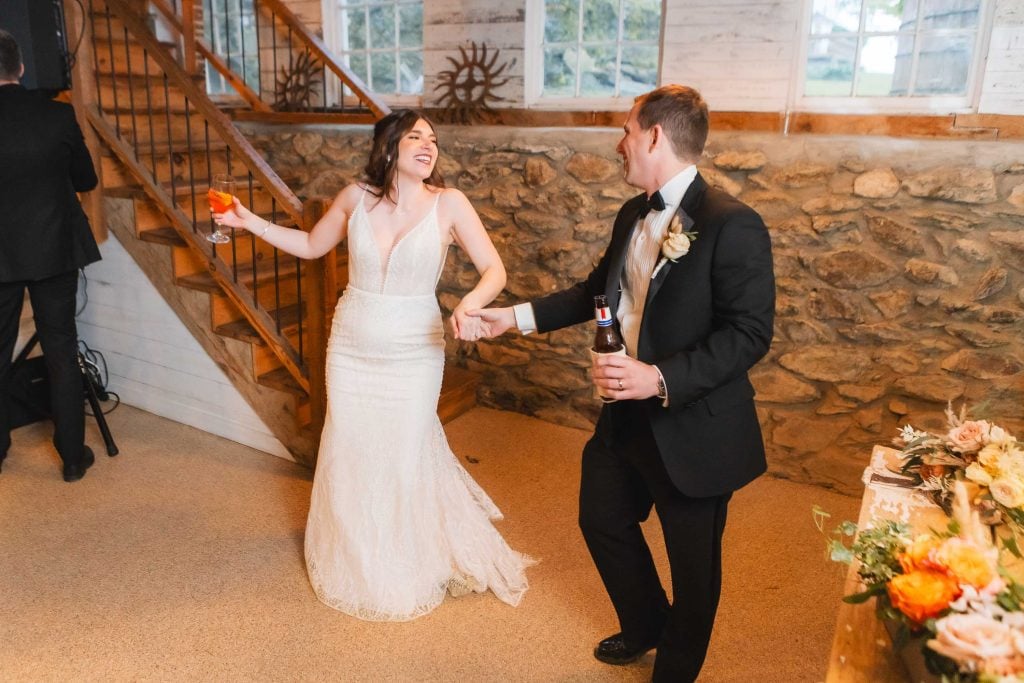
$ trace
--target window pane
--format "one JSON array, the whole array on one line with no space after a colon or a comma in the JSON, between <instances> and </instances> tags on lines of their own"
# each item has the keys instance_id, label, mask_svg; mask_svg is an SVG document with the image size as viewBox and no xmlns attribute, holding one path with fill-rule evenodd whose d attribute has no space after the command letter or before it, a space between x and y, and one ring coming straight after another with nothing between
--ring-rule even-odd
<instances>
[{"instance_id":1,"label":"window pane","mask_svg":"<svg viewBox=\"0 0 1024 683\"><path fill-rule=\"evenodd\" d=\"M575 48L554 47L556 48L544 48L544 76L543 95L549 97L570 97L575 96L576 74L576 60L577 54Z\"/></svg>"},{"instance_id":2,"label":"window pane","mask_svg":"<svg viewBox=\"0 0 1024 683\"><path fill-rule=\"evenodd\" d=\"M624 0L624 25L623 40L651 41L658 41L660 34L660 14L661 4L656 0Z\"/></svg>"},{"instance_id":3,"label":"window pane","mask_svg":"<svg viewBox=\"0 0 1024 683\"><path fill-rule=\"evenodd\" d=\"M914 95L965 95L973 54L974 33L964 34L933 36L922 36Z\"/></svg>"},{"instance_id":4,"label":"window pane","mask_svg":"<svg viewBox=\"0 0 1024 683\"><path fill-rule=\"evenodd\" d=\"M618 37L618 25L619 21L618 10L618 0L583 0L583 41L615 41Z\"/></svg>"},{"instance_id":5,"label":"window pane","mask_svg":"<svg viewBox=\"0 0 1024 683\"><path fill-rule=\"evenodd\" d=\"M391 53L374 53L369 55L373 91L379 93L397 93L395 77L395 55L392 51Z\"/></svg>"},{"instance_id":6,"label":"window pane","mask_svg":"<svg viewBox=\"0 0 1024 683\"><path fill-rule=\"evenodd\" d=\"M366 83L368 83L367 72L367 58L365 53L353 53L348 56L349 64L350 67L353 72Z\"/></svg>"},{"instance_id":7,"label":"window pane","mask_svg":"<svg viewBox=\"0 0 1024 683\"><path fill-rule=\"evenodd\" d=\"M941 29L975 28L979 22L979 14L980 4L979 0L922 0L921 17L921 30Z\"/></svg>"},{"instance_id":8,"label":"window pane","mask_svg":"<svg viewBox=\"0 0 1024 683\"><path fill-rule=\"evenodd\" d=\"M898 30L901 23L902 6L907 0L866 0L865 31L870 32L894 32Z\"/></svg>"},{"instance_id":9,"label":"window pane","mask_svg":"<svg viewBox=\"0 0 1024 683\"><path fill-rule=\"evenodd\" d=\"M370 48L395 48L395 8L392 6L374 7L370 9Z\"/></svg>"},{"instance_id":10,"label":"window pane","mask_svg":"<svg viewBox=\"0 0 1024 683\"><path fill-rule=\"evenodd\" d=\"M421 94L423 90L423 65L422 54L417 51L404 51L400 53L400 70L401 92L407 94Z\"/></svg>"},{"instance_id":11,"label":"window pane","mask_svg":"<svg viewBox=\"0 0 1024 683\"><path fill-rule=\"evenodd\" d=\"M853 69L857 41L855 37L835 37L810 40L806 73L805 96L849 96L852 91Z\"/></svg>"},{"instance_id":12,"label":"window pane","mask_svg":"<svg viewBox=\"0 0 1024 683\"><path fill-rule=\"evenodd\" d=\"M896 37L891 36L866 38L862 47L858 72L858 80L855 95L860 96L890 96L894 76L897 47Z\"/></svg>"},{"instance_id":13,"label":"window pane","mask_svg":"<svg viewBox=\"0 0 1024 683\"><path fill-rule=\"evenodd\" d=\"M345 47L348 49L366 49L366 17L365 12L362 8L347 12L348 27L347 36L348 43Z\"/></svg>"},{"instance_id":14,"label":"window pane","mask_svg":"<svg viewBox=\"0 0 1024 683\"><path fill-rule=\"evenodd\" d=\"M615 95L615 64L616 50L614 45L606 46L587 46L583 49L580 69L581 73L580 96L585 97L611 97Z\"/></svg>"},{"instance_id":15,"label":"window pane","mask_svg":"<svg viewBox=\"0 0 1024 683\"><path fill-rule=\"evenodd\" d=\"M422 23L422 5L403 5L399 7L399 45L402 47L422 47L423 28Z\"/></svg>"},{"instance_id":16,"label":"window pane","mask_svg":"<svg viewBox=\"0 0 1024 683\"><path fill-rule=\"evenodd\" d=\"M573 42L577 41L579 16L578 11L578 0L546 0L545 5L544 43Z\"/></svg>"},{"instance_id":17,"label":"window pane","mask_svg":"<svg viewBox=\"0 0 1024 683\"><path fill-rule=\"evenodd\" d=\"M626 97L634 97L656 88L659 51L656 45L649 46L624 46L622 50L620 73L619 95Z\"/></svg>"},{"instance_id":18,"label":"window pane","mask_svg":"<svg viewBox=\"0 0 1024 683\"><path fill-rule=\"evenodd\" d=\"M811 33L817 35L847 32L855 32L859 31L861 0L814 0Z\"/></svg>"}]
</instances>

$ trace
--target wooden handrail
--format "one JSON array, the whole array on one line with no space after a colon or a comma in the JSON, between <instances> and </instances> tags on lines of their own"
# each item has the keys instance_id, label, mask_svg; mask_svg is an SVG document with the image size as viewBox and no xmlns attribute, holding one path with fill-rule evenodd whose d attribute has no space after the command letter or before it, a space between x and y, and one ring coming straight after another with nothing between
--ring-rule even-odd
<instances>
[{"instance_id":1,"label":"wooden handrail","mask_svg":"<svg viewBox=\"0 0 1024 683\"><path fill-rule=\"evenodd\" d=\"M325 65L329 69L356 94L360 101L364 102L378 119L386 115L391 111L387 104L377 99L362 80L342 63L329 49L318 35L314 33L280 0L259 0L270 7L273 13L279 17L286 25L304 41L308 49L316 54Z\"/></svg>"},{"instance_id":2,"label":"wooden handrail","mask_svg":"<svg viewBox=\"0 0 1024 683\"><path fill-rule=\"evenodd\" d=\"M191 24L192 10L192 0L187 0L183 8L183 14L189 24L186 28L168 4L163 0L150 0L155 7L163 14L168 23L183 39L186 61L187 65L189 57L194 64L194 54L196 49L228 82L250 106L254 111L265 112L272 111L271 107L264 102L258 93L250 88L213 50L203 39L196 38Z\"/></svg>"}]
</instances>

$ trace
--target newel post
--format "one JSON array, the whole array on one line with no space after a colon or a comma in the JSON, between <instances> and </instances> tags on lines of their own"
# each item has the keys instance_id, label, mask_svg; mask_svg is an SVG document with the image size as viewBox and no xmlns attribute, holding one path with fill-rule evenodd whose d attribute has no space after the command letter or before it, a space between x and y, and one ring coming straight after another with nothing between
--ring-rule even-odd
<instances>
[{"instance_id":1,"label":"newel post","mask_svg":"<svg viewBox=\"0 0 1024 683\"><path fill-rule=\"evenodd\" d=\"M326 350L333 310L337 300L337 261L334 249L319 259L308 262L303 279L303 287L306 294L304 303L308 338L307 352L310 387L311 426L319 433L322 428L326 414L326 385L325 368ZM321 199L309 199L303 203L303 228L310 231L327 210L326 202Z\"/></svg>"}]
</instances>

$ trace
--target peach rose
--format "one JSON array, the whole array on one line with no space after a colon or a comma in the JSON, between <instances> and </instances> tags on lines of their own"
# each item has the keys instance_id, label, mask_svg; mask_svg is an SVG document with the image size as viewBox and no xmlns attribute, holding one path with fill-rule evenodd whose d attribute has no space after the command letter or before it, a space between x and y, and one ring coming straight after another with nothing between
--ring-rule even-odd
<instances>
[{"instance_id":1,"label":"peach rose","mask_svg":"<svg viewBox=\"0 0 1024 683\"><path fill-rule=\"evenodd\" d=\"M930 560L931 553L942 545L941 539L925 534L917 537L909 544L904 552L900 554L898 558L904 573L909 573L921 569L937 569Z\"/></svg>"},{"instance_id":2,"label":"peach rose","mask_svg":"<svg viewBox=\"0 0 1024 683\"><path fill-rule=\"evenodd\" d=\"M1007 625L988 616L975 613L955 613L935 622L936 638L928 640L927 647L957 662L962 670L979 670L985 662L996 659L1009 660L1019 655L1014 646L1013 630Z\"/></svg>"},{"instance_id":3,"label":"peach rose","mask_svg":"<svg viewBox=\"0 0 1024 683\"><path fill-rule=\"evenodd\" d=\"M966 583L980 590L988 586L997 576L993 561L982 551L974 545L965 542L959 538L949 538L932 555L935 562L947 569L950 574L961 584Z\"/></svg>"},{"instance_id":4,"label":"peach rose","mask_svg":"<svg viewBox=\"0 0 1024 683\"><path fill-rule=\"evenodd\" d=\"M926 620L937 615L948 607L950 602L959 597L961 590L955 579L941 572L920 570L895 576L888 584L888 593L893 606L917 623L922 623Z\"/></svg>"},{"instance_id":5,"label":"peach rose","mask_svg":"<svg viewBox=\"0 0 1024 683\"><path fill-rule=\"evenodd\" d=\"M978 451L988 441L990 426L987 421L966 421L950 430L947 435L947 439L954 450L962 453Z\"/></svg>"}]
</instances>

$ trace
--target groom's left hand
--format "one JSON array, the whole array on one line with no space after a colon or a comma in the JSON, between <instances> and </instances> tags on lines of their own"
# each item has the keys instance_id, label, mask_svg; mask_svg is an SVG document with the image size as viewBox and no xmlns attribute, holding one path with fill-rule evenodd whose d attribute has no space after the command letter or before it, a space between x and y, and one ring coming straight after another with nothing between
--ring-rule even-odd
<instances>
[{"instance_id":1,"label":"groom's left hand","mask_svg":"<svg viewBox=\"0 0 1024 683\"><path fill-rule=\"evenodd\" d=\"M594 357L592 365L592 381L606 394L620 400L641 400L658 395L659 372L654 366L623 355L602 355Z\"/></svg>"}]
</instances>

